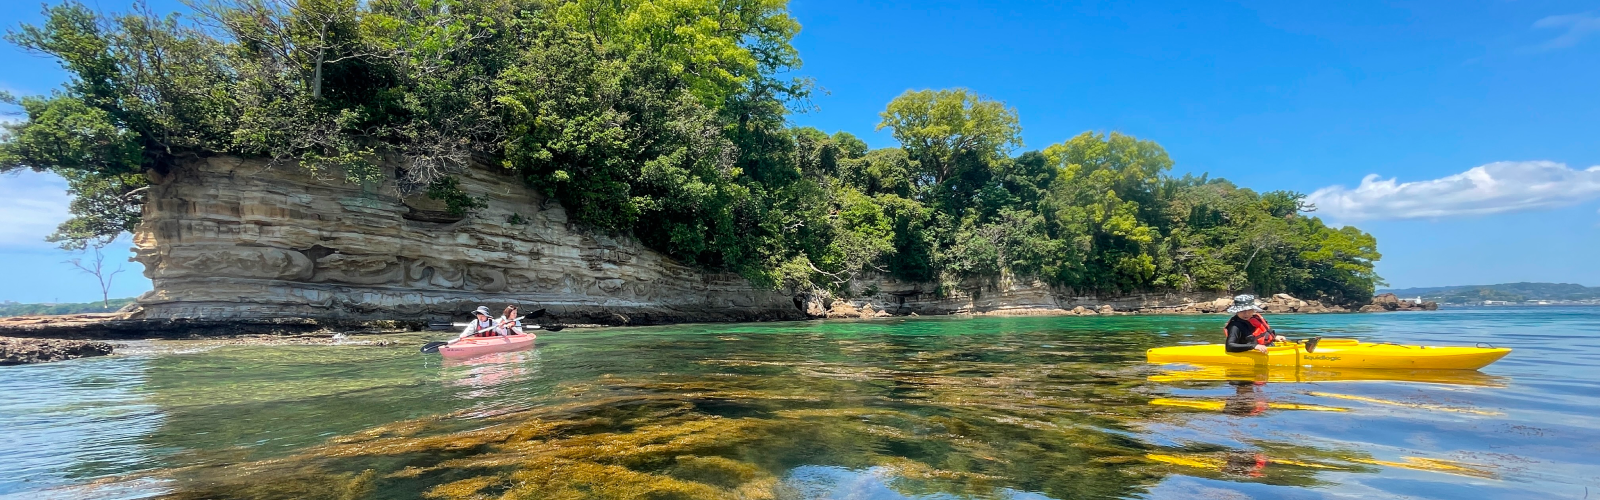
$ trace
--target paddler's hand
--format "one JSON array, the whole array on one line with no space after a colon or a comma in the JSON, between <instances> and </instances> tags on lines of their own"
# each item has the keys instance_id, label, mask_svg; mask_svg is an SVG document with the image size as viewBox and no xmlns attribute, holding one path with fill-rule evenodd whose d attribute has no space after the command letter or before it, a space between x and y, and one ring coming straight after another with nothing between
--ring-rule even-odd
<instances>
[{"instance_id":1,"label":"paddler's hand","mask_svg":"<svg viewBox=\"0 0 1600 500\"><path fill-rule=\"evenodd\" d=\"M1275 341L1278 342L1283 342L1288 341L1286 337L1281 335L1277 335L1276 337L1275 335Z\"/></svg>"},{"instance_id":2,"label":"paddler's hand","mask_svg":"<svg viewBox=\"0 0 1600 500\"><path fill-rule=\"evenodd\" d=\"M1254 347L1255 352L1256 351L1264 354L1268 353L1269 349L1267 345L1259 345L1259 344Z\"/></svg>"}]
</instances>

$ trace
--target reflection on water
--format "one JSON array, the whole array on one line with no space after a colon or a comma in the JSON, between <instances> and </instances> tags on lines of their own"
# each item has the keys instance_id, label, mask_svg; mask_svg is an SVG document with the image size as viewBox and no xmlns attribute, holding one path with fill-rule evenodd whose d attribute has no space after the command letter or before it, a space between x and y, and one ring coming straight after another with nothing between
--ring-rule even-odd
<instances>
[{"instance_id":1,"label":"reflection on water","mask_svg":"<svg viewBox=\"0 0 1600 500\"><path fill-rule=\"evenodd\" d=\"M1538 322L1540 335L1569 331L1566 351L1526 348L1481 373L1221 369L1146 365L1143 350L1215 337L1215 317L1013 318L727 325L571 331L541 339L539 349L449 362L404 348L349 346L223 347L196 353L109 358L103 368L75 362L53 366L137 371L106 386L137 397L107 400L115 408L146 408L148 426L126 428L121 447L80 453L50 446L38 451L31 483L0 474L0 492L25 492L102 477L101 484L64 491L112 497L134 491L170 498L867 498L1320 498L1328 496L1522 498L1571 496L1597 480L1596 386L1582 328L1600 323L1592 313L1509 318L1450 312L1407 315L1284 316L1273 320L1284 329L1381 332L1435 344L1472 343L1479 324ZM38 422L29 434L67 431ZM26 413L9 401L0 416ZM41 401L53 397L10 384ZM124 463L103 463L115 451Z\"/></svg>"},{"instance_id":2,"label":"reflection on water","mask_svg":"<svg viewBox=\"0 0 1600 500\"><path fill-rule=\"evenodd\" d=\"M539 352L535 349L510 352L498 352L462 359L444 358L442 363L444 379L448 387L460 388L453 397L479 403L473 415L485 416L519 407L519 403L532 394L518 394L518 390L524 387L523 382L539 374Z\"/></svg>"},{"instance_id":3,"label":"reflection on water","mask_svg":"<svg viewBox=\"0 0 1600 500\"><path fill-rule=\"evenodd\" d=\"M1149 381L1166 383L1189 381L1250 381L1287 383L1375 381L1410 382L1498 387L1506 387L1506 378L1487 374L1477 370L1421 370L1339 369L1279 366L1210 366L1186 367L1176 369L1169 369L1148 377Z\"/></svg>"}]
</instances>

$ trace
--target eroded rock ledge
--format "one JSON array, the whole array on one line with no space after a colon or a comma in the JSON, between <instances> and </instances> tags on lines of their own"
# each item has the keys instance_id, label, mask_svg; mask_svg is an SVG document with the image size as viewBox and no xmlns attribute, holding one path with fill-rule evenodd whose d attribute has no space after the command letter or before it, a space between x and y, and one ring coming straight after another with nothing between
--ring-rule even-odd
<instances>
[{"instance_id":1,"label":"eroded rock ledge","mask_svg":"<svg viewBox=\"0 0 1600 500\"><path fill-rule=\"evenodd\" d=\"M270 167L265 161L213 156L182 165L154 182L135 241L136 260L144 264L155 289L138 299L145 320L268 320L300 318L328 321L460 319L479 304L498 309L509 303L546 308L563 323L650 324L682 322L804 319L789 295L756 288L736 275L705 273L669 260L630 239L596 234L570 226L564 209L514 179L480 167L461 175L462 188L489 205L469 217L450 217L441 204L420 195L402 196L393 180L368 186L316 178L293 166Z\"/></svg>"}]
</instances>

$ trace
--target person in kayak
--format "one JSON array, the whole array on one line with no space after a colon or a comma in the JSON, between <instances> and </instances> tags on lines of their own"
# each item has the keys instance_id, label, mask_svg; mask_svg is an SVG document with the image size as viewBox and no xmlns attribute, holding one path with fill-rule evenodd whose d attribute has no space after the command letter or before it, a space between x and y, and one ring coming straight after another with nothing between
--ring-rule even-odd
<instances>
[{"instance_id":1,"label":"person in kayak","mask_svg":"<svg viewBox=\"0 0 1600 500\"><path fill-rule=\"evenodd\" d=\"M1228 308L1226 312L1233 313L1225 327L1226 335L1225 348L1227 352L1245 352L1253 350L1263 353L1268 352L1268 347L1279 341L1285 341L1284 337L1277 335L1260 313L1261 309L1256 304L1256 299L1253 295L1245 294L1234 297L1234 305Z\"/></svg>"},{"instance_id":2,"label":"person in kayak","mask_svg":"<svg viewBox=\"0 0 1600 500\"><path fill-rule=\"evenodd\" d=\"M514 305L509 305L505 308L501 317L496 320L497 325L496 330L500 335L524 335L523 325L518 317L518 308Z\"/></svg>"},{"instance_id":3,"label":"person in kayak","mask_svg":"<svg viewBox=\"0 0 1600 500\"><path fill-rule=\"evenodd\" d=\"M472 336L491 337L499 335L496 330L497 322L491 319L490 311L484 306L479 306L473 313L475 316L475 320L469 323L458 338L464 338Z\"/></svg>"}]
</instances>

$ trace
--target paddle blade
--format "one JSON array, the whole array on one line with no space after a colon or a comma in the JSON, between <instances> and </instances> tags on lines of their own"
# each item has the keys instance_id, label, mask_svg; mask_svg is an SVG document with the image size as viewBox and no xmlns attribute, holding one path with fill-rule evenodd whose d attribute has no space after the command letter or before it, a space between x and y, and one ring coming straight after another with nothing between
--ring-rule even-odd
<instances>
[{"instance_id":1,"label":"paddle blade","mask_svg":"<svg viewBox=\"0 0 1600 500\"><path fill-rule=\"evenodd\" d=\"M1322 337L1315 337L1305 341L1304 346L1306 353L1313 353L1317 345L1320 341Z\"/></svg>"},{"instance_id":2,"label":"paddle blade","mask_svg":"<svg viewBox=\"0 0 1600 500\"><path fill-rule=\"evenodd\" d=\"M544 316L546 313L546 309L541 309L528 313L524 318L531 319L538 318Z\"/></svg>"},{"instance_id":3,"label":"paddle blade","mask_svg":"<svg viewBox=\"0 0 1600 500\"><path fill-rule=\"evenodd\" d=\"M436 353L439 349L441 347L449 343L440 341L438 342L430 342L425 344L421 347L420 352L425 353Z\"/></svg>"},{"instance_id":4,"label":"paddle blade","mask_svg":"<svg viewBox=\"0 0 1600 500\"><path fill-rule=\"evenodd\" d=\"M550 325L542 327L545 331L554 332L558 332L564 329L565 327L561 325Z\"/></svg>"}]
</instances>

